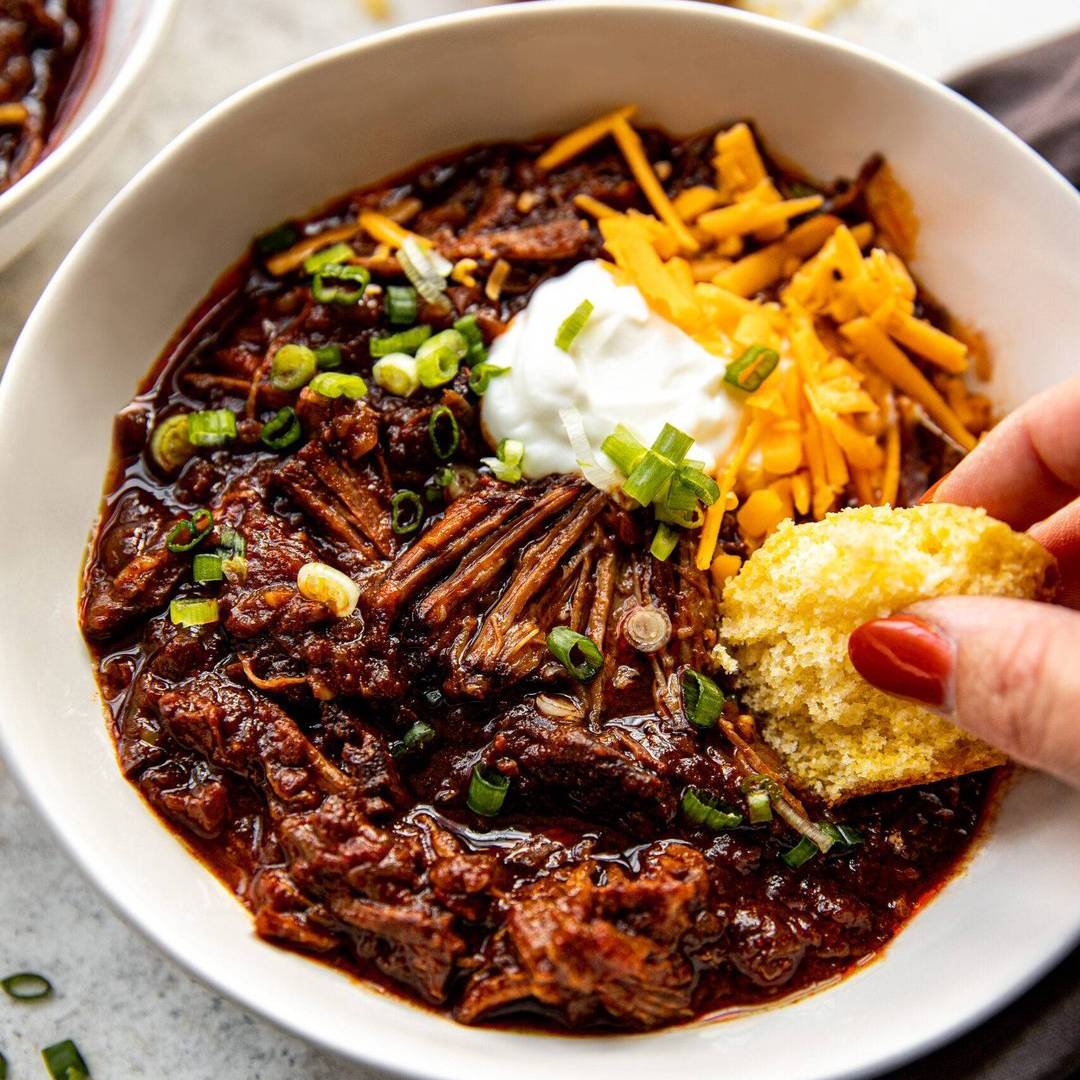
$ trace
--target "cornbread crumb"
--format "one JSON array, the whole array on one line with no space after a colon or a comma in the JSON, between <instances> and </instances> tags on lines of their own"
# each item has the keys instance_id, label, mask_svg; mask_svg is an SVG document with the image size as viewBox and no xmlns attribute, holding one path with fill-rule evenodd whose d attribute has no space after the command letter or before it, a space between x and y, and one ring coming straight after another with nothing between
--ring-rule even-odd
<instances>
[{"instance_id":1,"label":"cornbread crumb","mask_svg":"<svg viewBox=\"0 0 1080 1080\"><path fill-rule=\"evenodd\" d=\"M847 637L857 625L930 597L961 594L1046 598L1052 559L1039 544L978 509L932 504L908 509L868 506L829 514L820 522L781 525L726 584L721 638L738 661L744 704L757 715L764 739L781 755L798 785L834 804L857 795L935 780L1003 763L1002 755L925 708L897 700L871 687L854 671L847 654Z\"/></svg>"}]
</instances>

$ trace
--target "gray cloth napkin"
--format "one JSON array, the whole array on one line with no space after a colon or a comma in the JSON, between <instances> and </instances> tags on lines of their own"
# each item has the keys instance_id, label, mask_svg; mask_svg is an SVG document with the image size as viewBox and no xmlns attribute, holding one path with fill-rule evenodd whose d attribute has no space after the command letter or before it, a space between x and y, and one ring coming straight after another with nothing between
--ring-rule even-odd
<instances>
[{"instance_id":1,"label":"gray cloth napkin","mask_svg":"<svg viewBox=\"0 0 1080 1080\"><path fill-rule=\"evenodd\" d=\"M889 1074L881 1080L1074 1080L1080 1076L1080 952L1078 948L1048 976L1005 1010L955 1042L913 1064ZM966 72L952 81L952 87L994 115L1027 142L1076 185L1080 187L1080 36L1078 32ZM978 973L954 971L945 966L927 977L978 979ZM1024 934L1023 924L1017 924L1016 934ZM1075 857L1075 853L1062 853L1062 857Z\"/></svg>"}]
</instances>

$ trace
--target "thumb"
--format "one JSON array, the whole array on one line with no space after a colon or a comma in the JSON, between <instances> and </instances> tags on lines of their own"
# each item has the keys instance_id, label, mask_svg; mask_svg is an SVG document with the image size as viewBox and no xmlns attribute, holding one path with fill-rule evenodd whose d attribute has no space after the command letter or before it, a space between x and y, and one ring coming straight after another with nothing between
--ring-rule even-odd
<instances>
[{"instance_id":1,"label":"thumb","mask_svg":"<svg viewBox=\"0 0 1080 1080\"><path fill-rule=\"evenodd\" d=\"M849 638L849 655L856 670L870 683L883 691L927 704L1021 763L1052 773L1080 787L1080 613L1047 604L1012 599L964 596L926 600L890 617L869 622L856 629Z\"/></svg>"}]
</instances>

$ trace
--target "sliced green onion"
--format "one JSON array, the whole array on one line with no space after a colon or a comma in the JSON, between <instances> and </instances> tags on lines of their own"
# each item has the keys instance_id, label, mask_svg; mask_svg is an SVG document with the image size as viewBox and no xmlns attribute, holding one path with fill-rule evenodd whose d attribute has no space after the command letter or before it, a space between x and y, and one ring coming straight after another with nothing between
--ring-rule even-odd
<instances>
[{"instance_id":1,"label":"sliced green onion","mask_svg":"<svg viewBox=\"0 0 1080 1080\"><path fill-rule=\"evenodd\" d=\"M43 1060L52 1080L89 1080L90 1076L89 1069L72 1039L63 1041L49 1046L41 1051Z\"/></svg>"},{"instance_id":2,"label":"sliced green onion","mask_svg":"<svg viewBox=\"0 0 1080 1080\"><path fill-rule=\"evenodd\" d=\"M773 815L771 801L767 792L763 790L752 790L746 794L748 809L748 818L751 824L758 824L772 821Z\"/></svg>"},{"instance_id":3,"label":"sliced green onion","mask_svg":"<svg viewBox=\"0 0 1080 1080\"><path fill-rule=\"evenodd\" d=\"M256 248L260 255L265 256L272 255L286 250L294 244L299 237L299 232L295 225L290 222L284 222L256 238L255 243Z\"/></svg>"},{"instance_id":4,"label":"sliced green onion","mask_svg":"<svg viewBox=\"0 0 1080 1080\"><path fill-rule=\"evenodd\" d=\"M509 483L518 483L522 477L521 464L524 458L525 450L524 444L518 440L508 439L502 439L498 445L495 457L486 457L481 459L483 463L489 467L497 479Z\"/></svg>"},{"instance_id":5,"label":"sliced green onion","mask_svg":"<svg viewBox=\"0 0 1080 1080\"><path fill-rule=\"evenodd\" d=\"M468 344L468 361L471 366L475 366L487 359L487 350L484 337L475 314L468 314L456 320L453 325L454 329L464 336Z\"/></svg>"},{"instance_id":6,"label":"sliced green onion","mask_svg":"<svg viewBox=\"0 0 1080 1080\"><path fill-rule=\"evenodd\" d=\"M50 982L42 975L30 972L17 972L0 981L0 987L12 999L20 1001L35 1001L42 1000L52 995L53 988Z\"/></svg>"},{"instance_id":7,"label":"sliced green onion","mask_svg":"<svg viewBox=\"0 0 1080 1080\"><path fill-rule=\"evenodd\" d=\"M432 328L427 325L419 325L407 330L390 335L379 337L372 337L369 342L370 355L373 359L399 352L414 354L417 350L432 334Z\"/></svg>"},{"instance_id":8,"label":"sliced green onion","mask_svg":"<svg viewBox=\"0 0 1080 1080\"><path fill-rule=\"evenodd\" d=\"M737 359L732 361L726 366L724 380L738 389L750 392L756 391L779 364L779 355L775 350L759 345L752 345Z\"/></svg>"},{"instance_id":9,"label":"sliced green onion","mask_svg":"<svg viewBox=\"0 0 1080 1080\"><path fill-rule=\"evenodd\" d=\"M424 519L424 505L420 495L410 490L404 489L395 493L391 500L391 524L393 532L400 536L410 535L419 529Z\"/></svg>"},{"instance_id":10,"label":"sliced green onion","mask_svg":"<svg viewBox=\"0 0 1080 1080\"><path fill-rule=\"evenodd\" d=\"M590 638L577 632L566 626L560 626L552 629L547 636L546 642L549 650L564 666L571 675L583 682L591 680L603 667L604 659L601 650Z\"/></svg>"},{"instance_id":11,"label":"sliced green onion","mask_svg":"<svg viewBox=\"0 0 1080 1080\"><path fill-rule=\"evenodd\" d=\"M401 352L384 356L375 362L372 372L376 385L398 396L409 397L420 387L420 380L417 373L418 361L412 356Z\"/></svg>"},{"instance_id":12,"label":"sliced green onion","mask_svg":"<svg viewBox=\"0 0 1080 1080\"><path fill-rule=\"evenodd\" d=\"M285 392L297 390L307 384L317 372L317 358L314 350L306 346L291 343L281 346L275 353L271 362L270 382L274 389Z\"/></svg>"},{"instance_id":13,"label":"sliced green onion","mask_svg":"<svg viewBox=\"0 0 1080 1080\"><path fill-rule=\"evenodd\" d=\"M667 503L662 489L654 502L654 513L657 521L673 525L683 529L692 529L700 527L703 523L705 513L695 499L692 509L685 510L679 509L674 509Z\"/></svg>"},{"instance_id":14,"label":"sliced green onion","mask_svg":"<svg viewBox=\"0 0 1080 1080\"><path fill-rule=\"evenodd\" d=\"M315 392L329 398L338 398L344 396L352 400L359 400L365 397L367 393L367 387L362 377L357 375L334 372L323 372L316 375L309 384L309 388Z\"/></svg>"},{"instance_id":15,"label":"sliced green onion","mask_svg":"<svg viewBox=\"0 0 1080 1080\"><path fill-rule=\"evenodd\" d=\"M447 285L446 276L452 267L428 243L422 243L412 236L408 236L398 249L397 254L399 263L406 276L422 298L430 304L442 310L448 310L450 306L445 294Z\"/></svg>"},{"instance_id":16,"label":"sliced green onion","mask_svg":"<svg viewBox=\"0 0 1080 1080\"><path fill-rule=\"evenodd\" d=\"M194 448L188 436L188 413L177 413L160 422L154 429L150 442L150 454L156 465L165 472L170 473L180 468L194 453Z\"/></svg>"},{"instance_id":17,"label":"sliced green onion","mask_svg":"<svg viewBox=\"0 0 1080 1080\"><path fill-rule=\"evenodd\" d=\"M392 756L396 758L413 751L420 749L434 738L436 733L434 727L425 721L421 720L414 723L404 734L401 739L393 743L390 748Z\"/></svg>"},{"instance_id":18,"label":"sliced green onion","mask_svg":"<svg viewBox=\"0 0 1080 1080\"><path fill-rule=\"evenodd\" d=\"M422 385L429 388L437 387L448 383L457 375L461 361L468 353L468 344L461 332L451 329L435 335L423 342L416 351L417 373Z\"/></svg>"},{"instance_id":19,"label":"sliced green onion","mask_svg":"<svg viewBox=\"0 0 1080 1080\"><path fill-rule=\"evenodd\" d=\"M486 361L482 361L471 368L468 383L469 389L479 396L483 396L488 390L491 380L510 371L509 367L499 366Z\"/></svg>"},{"instance_id":20,"label":"sliced green onion","mask_svg":"<svg viewBox=\"0 0 1080 1080\"><path fill-rule=\"evenodd\" d=\"M302 428L296 413L291 407L286 406L276 412L273 418L264 424L260 430L260 439L269 449L280 450L287 449L299 441L302 436Z\"/></svg>"},{"instance_id":21,"label":"sliced green onion","mask_svg":"<svg viewBox=\"0 0 1080 1080\"><path fill-rule=\"evenodd\" d=\"M649 505L656 497L675 472L676 464L649 448L639 463L635 466L622 487L623 492L643 506Z\"/></svg>"},{"instance_id":22,"label":"sliced green onion","mask_svg":"<svg viewBox=\"0 0 1080 1080\"><path fill-rule=\"evenodd\" d=\"M686 818L694 824L703 825L715 831L736 827L743 822L742 814L722 809L716 795L709 791L690 785L684 790L681 801L681 809Z\"/></svg>"},{"instance_id":23,"label":"sliced green onion","mask_svg":"<svg viewBox=\"0 0 1080 1080\"><path fill-rule=\"evenodd\" d=\"M660 434L654 442L651 449L677 466L682 463L687 453L693 444L693 438L675 427L669 423L665 423Z\"/></svg>"},{"instance_id":24,"label":"sliced green onion","mask_svg":"<svg viewBox=\"0 0 1080 1080\"><path fill-rule=\"evenodd\" d=\"M722 691L712 679L691 668L687 668L682 675L682 701L684 714L693 725L703 730L713 727L722 713L725 699Z\"/></svg>"},{"instance_id":25,"label":"sliced green onion","mask_svg":"<svg viewBox=\"0 0 1080 1080\"><path fill-rule=\"evenodd\" d=\"M618 424L613 433L604 440L601 446L601 450L625 476L629 476L644 457L647 450L624 425Z\"/></svg>"},{"instance_id":26,"label":"sliced green onion","mask_svg":"<svg viewBox=\"0 0 1080 1080\"><path fill-rule=\"evenodd\" d=\"M351 578L336 568L325 563L314 561L303 564L297 575L297 588L301 595L308 599L325 605L336 618L345 618L352 614L360 598L360 588Z\"/></svg>"},{"instance_id":27,"label":"sliced green onion","mask_svg":"<svg viewBox=\"0 0 1080 1080\"><path fill-rule=\"evenodd\" d=\"M316 274L328 265L345 263L355 255L354 250L347 244L341 242L317 251L307 257L303 263L303 269L306 274Z\"/></svg>"},{"instance_id":28,"label":"sliced green onion","mask_svg":"<svg viewBox=\"0 0 1080 1080\"><path fill-rule=\"evenodd\" d=\"M680 530L667 522L660 522L655 533L650 549L651 554L660 561L666 561L677 546Z\"/></svg>"},{"instance_id":29,"label":"sliced green onion","mask_svg":"<svg viewBox=\"0 0 1080 1080\"><path fill-rule=\"evenodd\" d=\"M224 577L222 556L215 554L197 554L193 559L192 576L195 583L203 584L222 581Z\"/></svg>"},{"instance_id":30,"label":"sliced green onion","mask_svg":"<svg viewBox=\"0 0 1080 1080\"><path fill-rule=\"evenodd\" d=\"M219 447L237 436L236 415L228 409L220 409L196 412L188 414L188 438L191 444L198 447Z\"/></svg>"},{"instance_id":31,"label":"sliced green onion","mask_svg":"<svg viewBox=\"0 0 1080 1080\"><path fill-rule=\"evenodd\" d=\"M843 849L849 849L863 843L865 838L860 831L851 826L823 821L818 823L819 827L834 840L834 844L842 845Z\"/></svg>"},{"instance_id":32,"label":"sliced green onion","mask_svg":"<svg viewBox=\"0 0 1080 1080\"><path fill-rule=\"evenodd\" d=\"M555 340L556 347L568 353L573 342L584 327L594 309L593 303L586 298L575 309L560 325Z\"/></svg>"},{"instance_id":33,"label":"sliced green onion","mask_svg":"<svg viewBox=\"0 0 1080 1080\"><path fill-rule=\"evenodd\" d=\"M695 465L689 467L685 462L673 480L672 491L668 501L671 505L677 482L680 494L687 491L690 497L705 504L705 506L712 506L718 499L720 495L720 488L714 479L706 474L703 469ZM687 505L682 509L689 509Z\"/></svg>"},{"instance_id":34,"label":"sliced green onion","mask_svg":"<svg viewBox=\"0 0 1080 1080\"><path fill-rule=\"evenodd\" d=\"M171 601L170 606L170 618L173 624L185 627L192 627L217 622L219 618L218 602L213 599L178 598Z\"/></svg>"},{"instance_id":35,"label":"sliced green onion","mask_svg":"<svg viewBox=\"0 0 1080 1080\"><path fill-rule=\"evenodd\" d=\"M361 300L371 279L370 272L364 267L333 262L324 266L314 276L311 287L313 299L322 304L334 303L345 306L355 305ZM326 280L335 281L351 281L359 283L356 289L346 289L339 286L327 286Z\"/></svg>"},{"instance_id":36,"label":"sliced green onion","mask_svg":"<svg viewBox=\"0 0 1080 1080\"><path fill-rule=\"evenodd\" d=\"M341 346L332 344L313 349L318 370L323 371L333 371L341 368L343 360Z\"/></svg>"},{"instance_id":37,"label":"sliced green onion","mask_svg":"<svg viewBox=\"0 0 1080 1080\"><path fill-rule=\"evenodd\" d=\"M411 286L391 285L386 288L384 308L390 324L409 326L415 321L418 310L417 291Z\"/></svg>"},{"instance_id":38,"label":"sliced green onion","mask_svg":"<svg viewBox=\"0 0 1080 1080\"><path fill-rule=\"evenodd\" d=\"M226 526L221 528L219 532L219 542L218 553L225 557L231 554L242 556L246 553L246 541L241 533L231 527Z\"/></svg>"},{"instance_id":39,"label":"sliced green onion","mask_svg":"<svg viewBox=\"0 0 1080 1080\"><path fill-rule=\"evenodd\" d=\"M172 526L166 536L166 547L170 552L178 554L190 551L199 545L211 531L213 524L213 516L209 510L199 509L190 519L182 519Z\"/></svg>"},{"instance_id":40,"label":"sliced green onion","mask_svg":"<svg viewBox=\"0 0 1080 1080\"><path fill-rule=\"evenodd\" d=\"M498 773L486 771L477 763L472 773L467 800L468 807L474 812L483 816L494 817L500 812L510 785L509 778Z\"/></svg>"},{"instance_id":41,"label":"sliced green onion","mask_svg":"<svg viewBox=\"0 0 1080 1080\"><path fill-rule=\"evenodd\" d=\"M429 420L428 427L429 438L436 457L441 460L447 460L452 457L460 442L460 429L456 418L451 410L447 406L439 404L433 409Z\"/></svg>"},{"instance_id":42,"label":"sliced green onion","mask_svg":"<svg viewBox=\"0 0 1080 1080\"><path fill-rule=\"evenodd\" d=\"M792 869L798 869L811 859L818 854L818 848L808 837L802 836L796 845L781 855L782 860Z\"/></svg>"}]
</instances>

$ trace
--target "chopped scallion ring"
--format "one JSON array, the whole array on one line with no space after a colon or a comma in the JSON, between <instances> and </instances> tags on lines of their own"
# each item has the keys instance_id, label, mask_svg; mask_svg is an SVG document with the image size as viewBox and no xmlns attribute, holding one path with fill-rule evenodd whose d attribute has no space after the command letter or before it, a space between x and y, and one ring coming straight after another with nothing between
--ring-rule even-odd
<instances>
[{"instance_id":1,"label":"chopped scallion ring","mask_svg":"<svg viewBox=\"0 0 1080 1080\"><path fill-rule=\"evenodd\" d=\"M243 556L246 551L246 542L242 534L236 529L227 526L220 529L218 553L225 557L231 555Z\"/></svg>"},{"instance_id":2,"label":"chopped scallion ring","mask_svg":"<svg viewBox=\"0 0 1080 1080\"><path fill-rule=\"evenodd\" d=\"M864 837L860 831L851 826L823 821L818 823L819 827L834 840L834 847L829 850L848 850L864 842Z\"/></svg>"},{"instance_id":3,"label":"chopped scallion ring","mask_svg":"<svg viewBox=\"0 0 1080 1080\"><path fill-rule=\"evenodd\" d=\"M586 298L575 309L560 325L555 340L556 347L565 352L569 352L573 342L584 327L594 310L594 304Z\"/></svg>"},{"instance_id":4,"label":"chopped scallion ring","mask_svg":"<svg viewBox=\"0 0 1080 1080\"><path fill-rule=\"evenodd\" d=\"M299 239L299 232L295 225L290 222L285 222L256 238L255 245L259 254L265 257L287 250Z\"/></svg>"},{"instance_id":5,"label":"chopped scallion ring","mask_svg":"<svg viewBox=\"0 0 1080 1080\"><path fill-rule=\"evenodd\" d=\"M738 358L728 364L725 371L724 380L738 389L750 392L756 391L770 374L775 370L779 362L779 355L775 350L759 345L752 345Z\"/></svg>"},{"instance_id":6,"label":"chopped scallion ring","mask_svg":"<svg viewBox=\"0 0 1080 1080\"><path fill-rule=\"evenodd\" d=\"M46 1047L40 1052L52 1080L90 1080L90 1072L75 1043L69 1039Z\"/></svg>"},{"instance_id":7,"label":"chopped scallion ring","mask_svg":"<svg viewBox=\"0 0 1080 1080\"><path fill-rule=\"evenodd\" d=\"M297 588L301 595L310 600L324 604L336 618L344 618L352 614L357 604L360 594L359 586L350 578L339 570L322 562L308 562L301 567L297 577Z\"/></svg>"},{"instance_id":8,"label":"chopped scallion ring","mask_svg":"<svg viewBox=\"0 0 1080 1080\"><path fill-rule=\"evenodd\" d=\"M662 562L667 560L673 552L678 543L680 529L666 522L659 522L649 552L657 559Z\"/></svg>"},{"instance_id":9,"label":"chopped scallion ring","mask_svg":"<svg viewBox=\"0 0 1080 1080\"><path fill-rule=\"evenodd\" d=\"M200 544L211 531L213 524L213 517L211 511L204 509L200 509L195 512L191 519L182 519L172 526L166 536L166 546L169 551L175 554L181 554L192 550Z\"/></svg>"},{"instance_id":10,"label":"chopped scallion ring","mask_svg":"<svg viewBox=\"0 0 1080 1080\"><path fill-rule=\"evenodd\" d=\"M292 343L281 346L275 353L271 362L270 382L274 389L285 392L297 390L304 386L315 376L318 365L315 352L307 346Z\"/></svg>"},{"instance_id":11,"label":"chopped scallion ring","mask_svg":"<svg viewBox=\"0 0 1080 1080\"><path fill-rule=\"evenodd\" d=\"M518 483L522 477L521 464L524 458L525 450L524 444L518 440L508 439L502 439L498 445L495 457L486 457L481 459L483 463L489 467L497 479L509 483Z\"/></svg>"},{"instance_id":12,"label":"chopped scallion ring","mask_svg":"<svg viewBox=\"0 0 1080 1080\"><path fill-rule=\"evenodd\" d=\"M277 412L273 418L262 426L260 433L260 439L269 449L280 450L287 449L299 441L302 436L302 428L296 413L291 407L285 406Z\"/></svg>"},{"instance_id":13,"label":"chopped scallion ring","mask_svg":"<svg viewBox=\"0 0 1080 1080\"><path fill-rule=\"evenodd\" d=\"M372 337L369 342L369 350L372 358L379 358L399 352L414 354L417 350L432 334L432 328L427 325L420 325L397 333L381 337Z\"/></svg>"},{"instance_id":14,"label":"chopped scallion ring","mask_svg":"<svg viewBox=\"0 0 1080 1080\"><path fill-rule=\"evenodd\" d=\"M683 711L688 721L698 728L705 730L713 727L722 713L725 699L722 691L712 679L691 668L687 668L683 673L681 682Z\"/></svg>"},{"instance_id":15,"label":"chopped scallion ring","mask_svg":"<svg viewBox=\"0 0 1080 1080\"><path fill-rule=\"evenodd\" d=\"M407 489L403 489L395 493L391 500L391 526L394 533L400 536L410 535L419 529L423 521L425 512L423 501L417 493Z\"/></svg>"},{"instance_id":16,"label":"chopped scallion ring","mask_svg":"<svg viewBox=\"0 0 1080 1080\"><path fill-rule=\"evenodd\" d=\"M343 360L341 346L332 344L313 349L319 371L333 371L341 368Z\"/></svg>"},{"instance_id":17,"label":"chopped scallion ring","mask_svg":"<svg viewBox=\"0 0 1080 1080\"><path fill-rule=\"evenodd\" d=\"M383 357L375 362L372 372L376 385L398 396L409 397L420 387L420 381L417 371L417 360L405 352L397 352Z\"/></svg>"},{"instance_id":18,"label":"chopped scallion ring","mask_svg":"<svg viewBox=\"0 0 1080 1080\"><path fill-rule=\"evenodd\" d=\"M352 400L359 400L365 397L367 393L367 387L362 377L358 375L335 372L323 372L316 375L309 384L309 388L313 391L329 398L338 398L344 396Z\"/></svg>"},{"instance_id":19,"label":"chopped scallion ring","mask_svg":"<svg viewBox=\"0 0 1080 1080\"><path fill-rule=\"evenodd\" d=\"M442 310L448 310L450 306L445 294L447 285L446 276L449 272L449 264L427 243L422 244L414 236L408 236L397 251L398 260L406 276L422 298L430 304Z\"/></svg>"},{"instance_id":20,"label":"chopped scallion ring","mask_svg":"<svg viewBox=\"0 0 1080 1080\"><path fill-rule=\"evenodd\" d=\"M483 334L475 314L468 314L456 320L452 327L464 336L468 344L468 363L474 367L487 359L487 350Z\"/></svg>"},{"instance_id":21,"label":"chopped scallion ring","mask_svg":"<svg viewBox=\"0 0 1080 1080\"><path fill-rule=\"evenodd\" d=\"M193 446L202 447L219 447L237 436L236 415L228 409L219 409L188 413L188 439Z\"/></svg>"},{"instance_id":22,"label":"chopped scallion ring","mask_svg":"<svg viewBox=\"0 0 1080 1080\"><path fill-rule=\"evenodd\" d=\"M703 825L715 831L736 827L742 823L743 815L722 808L716 795L709 791L690 785L684 790L681 801L681 809L686 818L694 824Z\"/></svg>"},{"instance_id":23,"label":"chopped scallion ring","mask_svg":"<svg viewBox=\"0 0 1080 1080\"><path fill-rule=\"evenodd\" d=\"M416 352L417 373L422 385L429 388L434 388L450 382L457 374L461 363L468 351L468 342L460 332L450 329L430 337L420 345Z\"/></svg>"},{"instance_id":24,"label":"chopped scallion ring","mask_svg":"<svg viewBox=\"0 0 1080 1080\"><path fill-rule=\"evenodd\" d=\"M601 446L601 450L625 476L629 476L645 456L647 450L632 434L624 425L618 424L613 433L604 440Z\"/></svg>"},{"instance_id":25,"label":"chopped scallion ring","mask_svg":"<svg viewBox=\"0 0 1080 1080\"><path fill-rule=\"evenodd\" d=\"M664 484L668 482L674 473L676 466L673 462L662 456L652 449L648 449L639 463L633 470L622 487L623 492L643 506L647 506L656 498Z\"/></svg>"},{"instance_id":26,"label":"chopped scallion ring","mask_svg":"<svg viewBox=\"0 0 1080 1080\"><path fill-rule=\"evenodd\" d=\"M0 987L11 998L18 1001L39 1001L51 996L53 988L49 980L39 974L30 972L17 972L0 980Z\"/></svg>"},{"instance_id":27,"label":"chopped scallion ring","mask_svg":"<svg viewBox=\"0 0 1080 1080\"><path fill-rule=\"evenodd\" d=\"M421 720L414 723L404 734L401 739L393 743L390 748L392 756L396 758L413 751L421 749L434 738L436 733L434 727L425 721Z\"/></svg>"},{"instance_id":28,"label":"chopped scallion ring","mask_svg":"<svg viewBox=\"0 0 1080 1080\"><path fill-rule=\"evenodd\" d=\"M317 251L307 257L302 264L304 273L314 275L330 265L346 263L355 253L349 245L344 243L338 243Z\"/></svg>"},{"instance_id":29,"label":"chopped scallion ring","mask_svg":"<svg viewBox=\"0 0 1080 1080\"><path fill-rule=\"evenodd\" d=\"M792 869L798 869L811 859L818 854L818 848L808 837L802 836L796 845L781 855L782 860Z\"/></svg>"},{"instance_id":30,"label":"chopped scallion ring","mask_svg":"<svg viewBox=\"0 0 1080 1080\"><path fill-rule=\"evenodd\" d=\"M188 436L188 413L177 413L163 420L154 429L150 442L150 454L156 465L166 473L171 473L179 469L194 453L194 448Z\"/></svg>"},{"instance_id":31,"label":"chopped scallion ring","mask_svg":"<svg viewBox=\"0 0 1080 1080\"><path fill-rule=\"evenodd\" d=\"M483 396L488 390L491 380L510 371L509 367L499 366L486 361L482 361L471 368L468 383L469 389L478 396Z\"/></svg>"},{"instance_id":32,"label":"chopped scallion ring","mask_svg":"<svg viewBox=\"0 0 1080 1080\"><path fill-rule=\"evenodd\" d=\"M215 554L201 554L194 556L192 568L192 575L194 583L203 584L218 582L224 580L223 561L222 556Z\"/></svg>"},{"instance_id":33,"label":"chopped scallion ring","mask_svg":"<svg viewBox=\"0 0 1080 1080\"><path fill-rule=\"evenodd\" d=\"M566 626L560 626L552 629L547 636L546 642L549 650L564 666L570 674L580 681L585 682L591 680L603 667L604 659L601 650L590 638L577 632Z\"/></svg>"},{"instance_id":34,"label":"chopped scallion ring","mask_svg":"<svg viewBox=\"0 0 1080 1080\"><path fill-rule=\"evenodd\" d=\"M311 288L313 297L317 302L325 304L332 303L347 306L359 304L371 279L370 273L365 267L332 262L325 265L314 276ZM356 289L347 289L340 286L331 287L326 284L326 280L335 281L350 281L359 283Z\"/></svg>"},{"instance_id":35,"label":"chopped scallion ring","mask_svg":"<svg viewBox=\"0 0 1080 1080\"><path fill-rule=\"evenodd\" d=\"M693 438L675 427L669 423L665 423L660 434L654 442L652 448L656 453L678 465L683 462L693 443Z\"/></svg>"},{"instance_id":36,"label":"chopped scallion ring","mask_svg":"<svg viewBox=\"0 0 1080 1080\"><path fill-rule=\"evenodd\" d=\"M498 773L486 771L477 763L472 773L467 800L468 807L474 812L483 816L492 817L497 815L501 809L510 785L510 779Z\"/></svg>"},{"instance_id":37,"label":"chopped scallion ring","mask_svg":"<svg viewBox=\"0 0 1080 1080\"><path fill-rule=\"evenodd\" d=\"M773 819L773 815L770 797L765 790L750 790L746 795L748 807L748 819L751 824L758 824L768 822Z\"/></svg>"},{"instance_id":38,"label":"chopped scallion ring","mask_svg":"<svg viewBox=\"0 0 1080 1080\"><path fill-rule=\"evenodd\" d=\"M684 463L673 482L672 489L668 499L668 505L672 505L673 496L677 498L684 492L688 492L690 498L703 503L707 506L713 505L720 496L719 486L715 480L706 474L702 468ZM676 479L680 494L676 497ZM690 509L685 504L681 509Z\"/></svg>"},{"instance_id":39,"label":"chopped scallion ring","mask_svg":"<svg viewBox=\"0 0 1080 1080\"><path fill-rule=\"evenodd\" d=\"M389 322L394 325L410 326L415 321L418 310L417 291L411 286L391 285L386 288L384 307Z\"/></svg>"},{"instance_id":40,"label":"chopped scallion ring","mask_svg":"<svg viewBox=\"0 0 1080 1080\"><path fill-rule=\"evenodd\" d=\"M219 611L218 602L213 599L178 598L171 601L170 606L170 619L173 624L188 628L217 622L219 618Z\"/></svg>"},{"instance_id":41,"label":"chopped scallion ring","mask_svg":"<svg viewBox=\"0 0 1080 1080\"><path fill-rule=\"evenodd\" d=\"M460 440L460 429L454 413L447 406L439 404L433 409L429 420L428 427L429 438L436 457L441 460L447 460L452 457L458 447Z\"/></svg>"}]
</instances>

